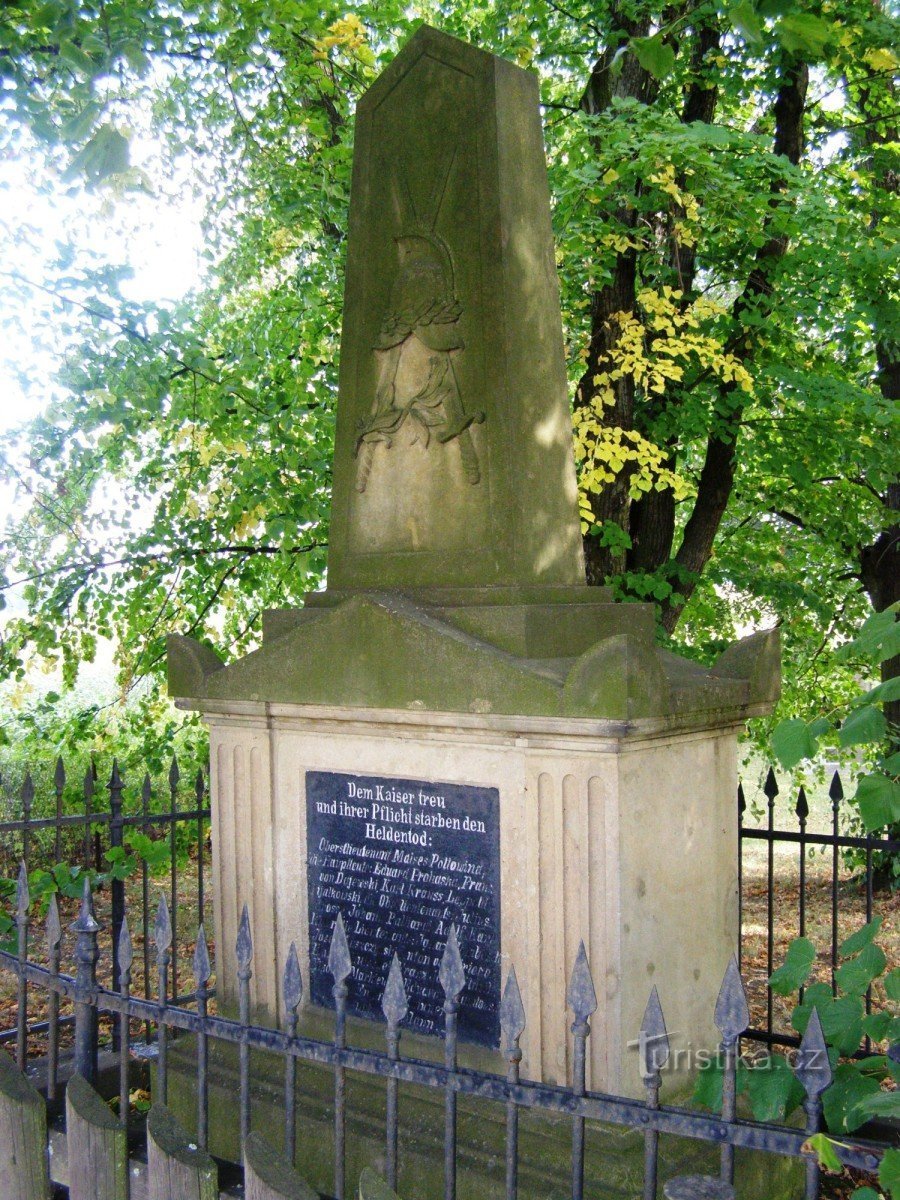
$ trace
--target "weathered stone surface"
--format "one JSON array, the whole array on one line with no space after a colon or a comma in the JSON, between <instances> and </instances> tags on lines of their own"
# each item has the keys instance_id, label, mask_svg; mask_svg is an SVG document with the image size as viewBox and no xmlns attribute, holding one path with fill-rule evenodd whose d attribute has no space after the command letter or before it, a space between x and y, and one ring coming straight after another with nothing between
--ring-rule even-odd
<instances>
[{"instance_id":1,"label":"weathered stone surface","mask_svg":"<svg viewBox=\"0 0 900 1200\"><path fill-rule=\"evenodd\" d=\"M398 1195L411 1200L443 1200L443 1164L444 1094L404 1083L400 1096ZM458 1195L486 1200L501 1200L506 1195L504 1170L505 1112L502 1105L461 1095L458 1101L459 1144ZM569 1200L571 1193L571 1119L521 1110L519 1118L519 1195L522 1200ZM296 1094L297 1168L324 1196L333 1192L333 1073L301 1062L298 1066ZM643 1132L589 1123L586 1143L585 1194L600 1200L632 1200L641 1194L644 1156ZM349 1073L347 1083L346 1168L349 1194L354 1194L365 1169L384 1171L384 1081ZM234 1100L238 1086L237 1047L216 1042L210 1052L210 1149L217 1157L237 1162L239 1157L239 1119ZM761 1153L737 1151L736 1164L738 1200L791 1200L802 1187L802 1164ZM273 1055L251 1055L252 1127L279 1149L283 1120L283 1075ZM188 1130L196 1123L195 1066L191 1039L184 1038L170 1048L169 1086L172 1108ZM718 1171L719 1147L686 1139L663 1137L660 1141L660 1180L689 1173Z\"/></svg>"},{"instance_id":2,"label":"weathered stone surface","mask_svg":"<svg viewBox=\"0 0 900 1200\"><path fill-rule=\"evenodd\" d=\"M337 588L475 584L584 583L564 354L536 76L433 29L423 26L361 100L357 110L335 459L329 585Z\"/></svg>"},{"instance_id":3,"label":"weathered stone surface","mask_svg":"<svg viewBox=\"0 0 900 1200\"><path fill-rule=\"evenodd\" d=\"M623 721L654 717L668 717L673 728L728 724L769 710L778 680L764 665L777 660L778 632L755 636L746 651L737 646L710 671L655 646L651 611L643 606L600 604L433 606L413 602L402 594L366 592L335 604L302 611L300 622L279 613L272 636L258 650L226 668L204 647L185 638L169 639L169 693L194 700L239 700L378 708L604 718Z\"/></svg>"}]
</instances>

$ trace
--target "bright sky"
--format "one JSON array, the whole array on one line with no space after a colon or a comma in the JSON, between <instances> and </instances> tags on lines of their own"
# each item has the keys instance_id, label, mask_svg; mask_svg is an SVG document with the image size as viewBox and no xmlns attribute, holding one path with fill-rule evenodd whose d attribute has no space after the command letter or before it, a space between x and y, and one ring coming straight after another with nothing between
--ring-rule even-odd
<instances>
[{"instance_id":1,"label":"bright sky","mask_svg":"<svg viewBox=\"0 0 900 1200\"><path fill-rule=\"evenodd\" d=\"M69 240L115 263L128 263L134 275L122 285L122 293L134 300L176 299L199 283L201 268L200 204L186 187L173 196L155 197L141 191L129 192L114 200L104 188L93 193L57 186L52 193L40 189L30 163L20 158L0 159L0 284L9 284L5 273L11 271L30 279L44 280L47 266L59 255L60 243ZM56 344L50 354L40 349L30 335L49 299L19 286L14 293L0 291L0 433L35 415L53 395L52 376L64 346ZM132 163L153 178L158 149L149 139L132 139ZM12 238L13 231L26 232L27 246ZM8 498L0 494L0 511ZM24 387L20 373L28 378Z\"/></svg>"}]
</instances>

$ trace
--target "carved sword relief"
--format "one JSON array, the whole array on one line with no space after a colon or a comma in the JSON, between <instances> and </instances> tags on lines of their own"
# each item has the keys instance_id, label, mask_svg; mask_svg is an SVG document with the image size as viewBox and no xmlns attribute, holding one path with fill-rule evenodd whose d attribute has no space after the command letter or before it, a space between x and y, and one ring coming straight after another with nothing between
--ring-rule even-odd
<instances>
[{"instance_id":1,"label":"carved sword relief","mask_svg":"<svg viewBox=\"0 0 900 1200\"><path fill-rule=\"evenodd\" d=\"M480 465L468 426L484 421L484 412L466 413L453 361L465 348L458 326L463 308L455 294L454 274L450 250L435 229L455 157L455 149L450 152L439 174L426 214L417 213L403 168L399 168L397 205L402 214L402 232L395 240L398 262L389 302L373 350L379 367L372 413L358 426L356 448L358 463L356 488L365 492L377 443L383 443L387 449L404 426L413 425L412 444L421 440L427 450L433 434L441 444L457 440L466 479L474 485L480 482Z\"/></svg>"}]
</instances>

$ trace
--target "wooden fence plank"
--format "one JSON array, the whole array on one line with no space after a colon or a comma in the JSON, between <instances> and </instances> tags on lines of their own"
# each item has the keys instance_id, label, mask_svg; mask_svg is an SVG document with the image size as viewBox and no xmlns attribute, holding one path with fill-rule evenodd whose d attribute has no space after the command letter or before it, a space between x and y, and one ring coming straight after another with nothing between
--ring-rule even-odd
<instances>
[{"instance_id":1,"label":"wooden fence plank","mask_svg":"<svg viewBox=\"0 0 900 1200\"><path fill-rule=\"evenodd\" d=\"M163 1105L155 1105L150 1111L147 1122L147 1145L150 1200L218 1200L218 1181L216 1165L207 1153L190 1142L183 1129Z\"/></svg>"},{"instance_id":2,"label":"wooden fence plank","mask_svg":"<svg viewBox=\"0 0 900 1200\"><path fill-rule=\"evenodd\" d=\"M244 1142L245 1200L318 1200L318 1195L293 1168L286 1158L277 1152L257 1133L251 1133Z\"/></svg>"},{"instance_id":3,"label":"wooden fence plank","mask_svg":"<svg viewBox=\"0 0 900 1200\"><path fill-rule=\"evenodd\" d=\"M50 1192L47 1152L46 1111L44 1101L31 1082L18 1069L5 1051L0 1050L0 1195L5 1200L47 1200Z\"/></svg>"},{"instance_id":4,"label":"wooden fence plank","mask_svg":"<svg viewBox=\"0 0 900 1200\"><path fill-rule=\"evenodd\" d=\"M361 1173L359 1184L359 1200L401 1200L397 1195L376 1172L367 1167Z\"/></svg>"},{"instance_id":5,"label":"wooden fence plank","mask_svg":"<svg viewBox=\"0 0 900 1200\"><path fill-rule=\"evenodd\" d=\"M128 1200L127 1132L97 1092L79 1074L71 1076L66 1088L66 1126L70 1200Z\"/></svg>"}]
</instances>

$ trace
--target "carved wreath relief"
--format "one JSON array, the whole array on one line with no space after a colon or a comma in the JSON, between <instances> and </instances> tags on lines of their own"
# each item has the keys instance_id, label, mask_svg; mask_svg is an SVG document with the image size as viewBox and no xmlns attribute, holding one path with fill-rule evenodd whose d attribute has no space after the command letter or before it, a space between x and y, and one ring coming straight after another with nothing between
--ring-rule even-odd
<instances>
[{"instance_id":1,"label":"carved wreath relief","mask_svg":"<svg viewBox=\"0 0 900 1200\"><path fill-rule=\"evenodd\" d=\"M455 294L454 273L449 249L435 228L455 155L452 151L440 175L429 207L430 215L417 215L405 175L400 173L399 207L403 215L402 233L395 240L399 261L389 300L373 350L378 366L375 400L369 417L359 424L355 453L358 459L356 490L366 490L376 444L383 443L387 449L404 426L414 426L413 444L421 440L427 450L433 434L441 444L457 440L466 479L474 485L480 482L480 466L468 426L484 421L484 412L466 413L453 362L465 347L457 325L463 309Z\"/></svg>"}]
</instances>

